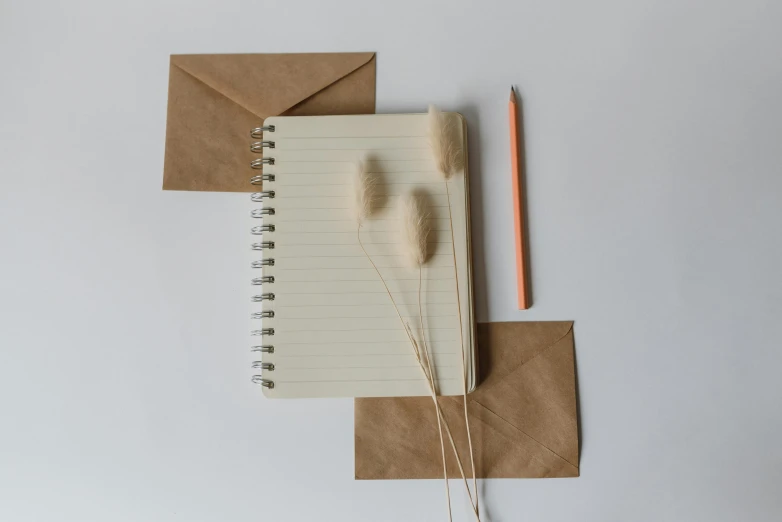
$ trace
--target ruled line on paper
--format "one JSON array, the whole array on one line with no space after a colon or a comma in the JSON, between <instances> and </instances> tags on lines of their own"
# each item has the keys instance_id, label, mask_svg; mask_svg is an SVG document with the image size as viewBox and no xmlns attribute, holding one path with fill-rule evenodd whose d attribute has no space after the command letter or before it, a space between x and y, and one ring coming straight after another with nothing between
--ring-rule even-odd
<instances>
[{"instance_id":1,"label":"ruled line on paper","mask_svg":"<svg viewBox=\"0 0 782 522\"><path fill-rule=\"evenodd\" d=\"M286 160L284 164L295 163L353 163L354 160L345 159L347 160ZM427 158L418 158L395 160L375 158L373 159L365 159L364 161L369 164L390 162L395 161L432 161ZM434 170L428 169L430 170L407 170L403 172L437 172ZM308 152L313 149L302 149L297 152L301 152L305 150ZM285 174L290 174L290 172L285 172ZM390 149L382 149L385 151Z\"/></svg>"},{"instance_id":2,"label":"ruled line on paper","mask_svg":"<svg viewBox=\"0 0 782 522\"><path fill-rule=\"evenodd\" d=\"M268 219L275 221L276 223L281 222L293 223L297 222L320 221L323 220L289 220L283 219L286 214L274 214L274 217ZM372 223L392 223L396 224L400 220L389 217L383 217L379 216L372 218ZM356 224L356 220L342 217L341 218L328 220L331 221L335 221L352 224L355 228ZM434 216L428 216L426 220L450 221L448 217ZM294 212L288 212L292 214L308 209L296 208L291 208L289 209L282 209L285 211L289 210Z\"/></svg>"},{"instance_id":3,"label":"ruled line on paper","mask_svg":"<svg viewBox=\"0 0 782 522\"><path fill-rule=\"evenodd\" d=\"M313 305L309 304L303 305L275 305L274 310L280 310L284 308L308 308L312 307L325 308L332 308L336 306L354 306L360 308L367 308L371 306L380 306L391 307L391 304L383 304L377 303L356 305L356 304L343 305L339 304L331 304ZM440 305L449 305L456 304L456 300L452 302L442 303L425 303L429 307ZM424 317L444 317L442 316L433 316L424 314ZM416 293L415 291L410 293ZM412 317L418 317L417 315Z\"/></svg>"},{"instance_id":4,"label":"ruled line on paper","mask_svg":"<svg viewBox=\"0 0 782 522\"><path fill-rule=\"evenodd\" d=\"M369 319L397 319L399 316L389 309L389 313L384 315L364 316L344 316L340 315L328 316L295 316L287 314L279 317L275 317L275 319L284 321L299 320L338 320ZM445 317L452 317L452 313L447 315L428 313L423 314L424 319L434 319L439 320ZM420 316L418 313L409 313L407 314L400 314L403 319L407 319L418 320ZM279 307L274 308L279 314L283 314ZM366 307L357 305L356 307L362 309ZM297 308L305 308L308 306L305 305ZM289 306L288 309L293 308Z\"/></svg>"},{"instance_id":5,"label":"ruled line on paper","mask_svg":"<svg viewBox=\"0 0 782 522\"><path fill-rule=\"evenodd\" d=\"M351 148L311 148L309 147L305 149L300 149L292 148L294 149L281 148L277 150L282 151L294 151L298 152L305 151L307 152L312 151L365 151L369 153L377 150L388 151L424 150L432 150L428 147L400 147L376 149L371 147ZM383 161L382 159L377 161ZM407 161L406 159L401 161Z\"/></svg>"},{"instance_id":6,"label":"ruled line on paper","mask_svg":"<svg viewBox=\"0 0 782 522\"><path fill-rule=\"evenodd\" d=\"M358 283L362 281L375 281L378 279L374 277L369 279L329 279L329 282L340 283L354 281ZM288 279L280 282L291 283L318 283L319 281L308 279ZM428 277L426 281L450 281L451 277ZM418 281L418 277L395 277L394 280L399 281Z\"/></svg>"},{"instance_id":7,"label":"ruled line on paper","mask_svg":"<svg viewBox=\"0 0 782 522\"><path fill-rule=\"evenodd\" d=\"M359 246L358 243L348 243L335 245L332 243L290 243L286 242L284 243L278 239L272 238L270 233L269 238L275 240L275 247L310 246L316 246L320 247L327 246ZM398 245L400 242L374 242L362 240L363 246L374 245ZM447 245L451 244L451 240L429 240L426 244L433 245L439 245L437 244ZM295 235L295 232L290 233Z\"/></svg>"},{"instance_id":8,"label":"ruled line on paper","mask_svg":"<svg viewBox=\"0 0 782 522\"><path fill-rule=\"evenodd\" d=\"M320 243L282 243L278 240L275 240L276 246L275 248L279 248L283 247L288 248L305 246L310 247L319 247L328 246L328 244ZM398 245L398 243L392 242L376 242L372 243L364 241L363 246L378 245ZM435 242L429 242L428 245L450 245L450 242L442 242L439 241ZM338 246L351 247L358 247L358 244L345 243Z\"/></svg>"},{"instance_id":9,"label":"ruled line on paper","mask_svg":"<svg viewBox=\"0 0 782 522\"><path fill-rule=\"evenodd\" d=\"M279 267L275 269L279 272L284 271L296 271L303 270L307 271L328 270L348 270L352 271L365 270L375 270L371 268L333 267L327 267L311 266L304 268L297 268ZM396 269L405 268L409 268L405 265L385 265L376 267L379 269L396 268ZM442 265L433 268L452 268L453 265ZM361 259L358 255L356 258Z\"/></svg>"},{"instance_id":10,"label":"ruled line on paper","mask_svg":"<svg viewBox=\"0 0 782 522\"><path fill-rule=\"evenodd\" d=\"M311 184L307 185L285 185L285 191L275 198L274 202L276 202L278 196L280 200L297 199L302 199L309 200L321 198L330 199L336 198L351 199L351 194L346 195L347 190L337 185L321 185L314 187ZM376 195L379 197L400 197L407 193L407 189L401 186L386 186L378 183ZM447 197L447 191L444 184L428 185L428 191L431 196L443 198ZM272 185L273 182L267 182L267 188Z\"/></svg>"},{"instance_id":11,"label":"ruled line on paper","mask_svg":"<svg viewBox=\"0 0 782 522\"><path fill-rule=\"evenodd\" d=\"M267 171L266 174L274 174L281 177L293 175L310 175L327 176L346 175L350 175L351 171L323 172L293 172L285 170L287 171L271 172ZM434 175L438 172L432 169L420 170L408 170L407 169L400 171L394 171L391 173L395 176L404 174L415 173L430 173ZM388 181L384 181L383 184L393 184L393 182ZM325 163L327 162L315 161L307 163ZM334 163L349 163L344 161L335 162ZM276 177L274 183L277 183Z\"/></svg>"},{"instance_id":12,"label":"ruled line on paper","mask_svg":"<svg viewBox=\"0 0 782 522\"><path fill-rule=\"evenodd\" d=\"M295 292L285 291L286 294L291 295L306 295L319 296L323 293L313 292ZM366 294L387 295L386 291L370 291L366 292L348 292L354 294ZM456 293L451 290L427 290L426 292L427 294L438 293ZM417 294L417 291L396 291L392 290L391 293L394 294Z\"/></svg>"},{"instance_id":13,"label":"ruled line on paper","mask_svg":"<svg viewBox=\"0 0 782 522\"><path fill-rule=\"evenodd\" d=\"M289 380L281 380L275 379L275 383L298 384L327 383L346 383L369 382L415 382L428 381L424 378L404 379L361 379L339 380L309 380L305 381ZM449 381L460 380L457 378L445 378L437 377L436 381Z\"/></svg>"},{"instance_id":14,"label":"ruled line on paper","mask_svg":"<svg viewBox=\"0 0 782 522\"><path fill-rule=\"evenodd\" d=\"M308 267L296 268L280 267L276 267L277 272L284 271L306 271L329 270L348 270L352 272L363 270L375 272L375 268L369 268L337 267L325 267L312 266ZM377 266L378 269L395 268L409 268L405 265L386 265L382 266ZM445 266L433 267L438 268L447 269L453 267L445 265ZM358 259L362 259L359 256Z\"/></svg>"},{"instance_id":15,"label":"ruled line on paper","mask_svg":"<svg viewBox=\"0 0 782 522\"><path fill-rule=\"evenodd\" d=\"M336 196L323 195L311 196L284 196L282 195L274 199L287 199L291 200L314 199L350 199L351 196L340 195ZM397 197L401 197L401 194L393 194L377 192L375 195L378 196ZM431 196L447 196L444 192L443 194L434 194ZM335 185L325 185L331 187ZM307 186L312 187L309 183ZM267 182L267 184L271 184L271 182ZM392 208L387 206L385 208ZM447 205L444 206L447 208ZM378 207L383 208L385 207Z\"/></svg>"},{"instance_id":16,"label":"ruled line on paper","mask_svg":"<svg viewBox=\"0 0 782 522\"><path fill-rule=\"evenodd\" d=\"M388 331L400 331L400 328L373 328L369 329L334 329L322 330L324 329L306 330L299 329L288 331L284 331L284 333L323 333L324 331L333 332L365 332ZM458 328L450 327L442 327L438 328L432 327L427 327L427 331L432 331L436 330L441 331L458 331ZM355 318L346 318L350 320Z\"/></svg>"},{"instance_id":17,"label":"ruled line on paper","mask_svg":"<svg viewBox=\"0 0 782 522\"><path fill-rule=\"evenodd\" d=\"M303 366L289 367L285 370L290 372L298 370L376 370L380 369L387 370L395 370L401 368L420 368L421 366L417 364L405 364L407 365L391 366L386 365L382 366L349 366L329 367L317 366L309 367ZM456 368L456 365L444 364L438 364L437 368Z\"/></svg>"},{"instance_id":18,"label":"ruled line on paper","mask_svg":"<svg viewBox=\"0 0 782 522\"><path fill-rule=\"evenodd\" d=\"M332 256L327 256L319 255L317 256L308 256L308 259L325 258L329 258L333 259L335 258L354 259L358 258L365 259L367 258L363 255L347 256L342 255ZM373 258L380 257L405 257L398 254L373 254L372 256ZM275 256L276 259L300 259L302 256ZM428 256L429 258L437 256L445 256L452 257L452 254L439 254L435 253ZM444 267L454 265L441 265Z\"/></svg>"},{"instance_id":19,"label":"ruled line on paper","mask_svg":"<svg viewBox=\"0 0 782 522\"><path fill-rule=\"evenodd\" d=\"M414 185L418 186L423 185L440 185L444 182L440 181L434 181L430 182L422 181L417 182L385 182L384 185ZM313 187L312 183L282 183L279 181L274 181L279 186L289 186L291 187L302 186ZM326 183L318 186L324 187L329 186L337 186L350 187L351 185L347 183ZM313 175L313 173L306 173L309 175Z\"/></svg>"},{"instance_id":20,"label":"ruled line on paper","mask_svg":"<svg viewBox=\"0 0 782 522\"><path fill-rule=\"evenodd\" d=\"M291 196L285 195L278 198L276 197L273 199L294 199L297 201L301 199L350 199L350 196ZM378 196L397 197L397 198L402 196L402 194L390 194L383 192L376 192L375 195ZM433 196L443 196L447 195L443 192L442 194L430 194ZM324 185L327 187L332 187L335 185ZM312 187L312 185L307 185L307 187ZM267 184L271 184L271 182L267 182Z\"/></svg>"},{"instance_id":21,"label":"ruled line on paper","mask_svg":"<svg viewBox=\"0 0 782 522\"><path fill-rule=\"evenodd\" d=\"M318 341L317 344L318 346L323 345L331 345L354 344L367 344L367 341ZM315 343L309 342L288 342L284 344L287 346L311 346ZM383 341L382 344L403 344L408 345L410 340L405 340L403 341ZM450 341L441 341L444 342L452 342ZM459 353L457 352L448 352L451 353Z\"/></svg>"},{"instance_id":22,"label":"ruled line on paper","mask_svg":"<svg viewBox=\"0 0 782 522\"><path fill-rule=\"evenodd\" d=\"M339 207L329 206L321 207L309 206L307 207L282 207L282 211L291 210L329 210L344 211L353 210L349 207ZM395 209L398 207L387 205L372 207L376 210L390 210ZM439 205L433 204L428 206L428 208L448 208L448 205ZM281 210L281 207L277 206L275 210ZM297 200L300 198L293 198Z\"/></svg>"},{"instance_id":23,"label":"ruled line on paper","mask_svg":"<svg viewBox=\"0 0 782 522\"><path fill-rule=\"evenodd\" d=\"M275 358L299 358L322 357L402 357L415 356L411 350L405 353L377 353L331 354L320 354L316 353L302 354L296 354L292 355L288 354L275 354ZM460 352L437 352L429 350L430 355L434 356L441 355L454 355ZM290 346L292 343L286 343L286 346ZM407 341L405 344L409 344Z\"/></svg>"},{"instance_id":24,"label":"ruled line on paper","mask_svg":"<svg viewBox=\"0 0 782 522\"><path fill-rule=\"evenodd\" d=\"M392 136L331 136L327 137L319 136L285 136L278 139L290 140L305 139L322 140L345 139L395 139L400 138L404 139L413 138L428 138L424 135L396 135Z\"/></svg>"},{"instance_id":25,"label":"ruled line on paper","mask_svg":"<svg viewBox=\"0 0 782 522\"><path fill-rule=\"evenodd\" d=\"M290 260L286 263L290 266L275 266L272 270L278 271L297 270L365 270L369 269L369 262L366 257L358 256L353 257L345 256L321 256L317 259L323 260L330 259L342 259L335 263L339 266L333 264L311 265L300 267L292 267L293 261L297 257L285 257ZM449 264L440 264L427 266L423 273L428 275L432 271L453 268L453 263ZM376 266L380 269L399 269L416 270L406 265L377 264L382 261L377 261ZM362 266L350 266L350 261L360 261ZM393 258L397 256L382 256L385 258ZM275 259L282 259L278 257Z\"/></svg>"}]
</instances>

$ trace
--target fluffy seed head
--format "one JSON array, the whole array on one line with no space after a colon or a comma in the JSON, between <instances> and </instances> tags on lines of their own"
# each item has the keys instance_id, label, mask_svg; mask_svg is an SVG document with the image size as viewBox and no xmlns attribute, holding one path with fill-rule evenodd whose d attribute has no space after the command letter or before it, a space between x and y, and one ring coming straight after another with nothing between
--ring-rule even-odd
<instances>
[{"instance_id":1,"label":"fluffy seed head","mask_svg":"<svg viewBox=\"0 0 782 522\"><path fill-rule=\"evenodd\" d=\"M442 113L436 106L430 104L428 114L428 134L430 147L435 161L438 172L443 176L445 180L449 180L461 167L461 147L455 143L455 139L453 126L447 115Z\"/></svg>"},{"instance_id":2,"label":"fluffy seed head","mask_svg":"<svg viewBox=\"0 0 782 522\"><path fill-rule=\"evenodd\" d=\"M406 194L401 198L400 212L402 239L402 243L405 256L413 267L419 267L425 263L427 258L427 241L429 232L429 228L423 202L422 197L414 194Z\"/></svg>"},{"instance_id":3,"label":"fluffy seed head","mask_svg":"<svg viewBox=\"0 0 782 522\"><path fill-rule=\"evenodd\" d=\"M373 179L366 170L366 164L364 160L359 160L354 163L353 182L353 189L354 193L352 199L354 216L359 225L372 213L372 202L374 195L374 190Z\"/></svg>"}]
</instances>

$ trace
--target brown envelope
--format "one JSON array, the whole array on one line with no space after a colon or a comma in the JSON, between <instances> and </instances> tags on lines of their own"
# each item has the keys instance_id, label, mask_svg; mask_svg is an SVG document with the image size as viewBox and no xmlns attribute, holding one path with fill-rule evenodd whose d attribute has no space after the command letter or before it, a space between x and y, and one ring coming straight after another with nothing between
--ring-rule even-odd
<instances>
[{"instance_id":1,"label":"brown envelope","mask_svg":"<svg viewBox=\"0 0 782 522\"><path fill-rule=\"evenodd\" d=\"M476 391L468 396L468 408L477 476L483 478L577 477L579 473L579 452L573 331L573 322L500 322L478 324L478 350L482 380ZM442 459L435 413L431 398L364 398L355 400L355 479L433 479L442 477ZM470 469L461 397L441 397L441 406L447 418L467 474ZM460 477L451 448L447 446L449 477Z\"/></svg>"},{"instance_id":2,"label":"brown envelope","mask_svg":"<svg viewBox=\"0 0 782 522\"><path fill-rule=\"evenodd\" d=\"M173 190L252 192L260 189L249 184L249 178L260 172L250 170L250 163L257 155L250 152L250 130L261 125L266 117L280 115L366 114L375 112L375 86L376 62L374 53L266 54L171 55L163 189Z\"/></svg>"}]
</instances>

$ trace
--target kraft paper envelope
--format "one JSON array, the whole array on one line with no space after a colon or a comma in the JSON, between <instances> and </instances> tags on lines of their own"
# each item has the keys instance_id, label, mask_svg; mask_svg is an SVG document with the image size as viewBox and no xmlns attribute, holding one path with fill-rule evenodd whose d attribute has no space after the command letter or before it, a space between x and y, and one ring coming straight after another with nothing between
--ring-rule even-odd
<instances>
[{"instance_id":1,"label":"kraft paper envelope","mask_svg":"<svg viewBox=\"0 0 782 522\"><path fill-rule=\"evenodd\" d=\"M308 54L247 54L171 55L163 189L174 190L251 192L261 189L248 183L251 176L260 173L250 169L250 162L259 155L250 152L250 130L260 126L266 117L280 115L366 114L375 112L375 81L376 69L374 53L312 53Z\"/></svg>"},{"instance_id":2,"label":"kraft paper envelope","mask_svg":"<svg viewBox=\"0 0 782 522\"><path fill-rule=\"evenodd\" d=\"M500 322L478 324L478 350L482 380L475 392L468 395L468 408L477 476L483 478L577 477L579 473L579 450L573 330L573 322ZM442 477L442 459L434 406L430 397L405 398L364 398L355 400L355 479L433 479ZM470 469L464 421L462 397L440 397L440 404L448 421L467 474ZM449 477L460 477L451 448L446 439Z\"/></svg>"}]
</instances>

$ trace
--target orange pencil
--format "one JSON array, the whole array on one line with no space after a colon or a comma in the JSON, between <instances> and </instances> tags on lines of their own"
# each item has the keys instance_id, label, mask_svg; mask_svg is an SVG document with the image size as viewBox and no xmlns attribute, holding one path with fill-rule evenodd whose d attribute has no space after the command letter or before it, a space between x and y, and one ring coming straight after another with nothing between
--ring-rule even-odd
<instances>
[{"instance_id":1,"label":"orange pencil","mask_svg":"<svg viewBox=\"0 0 782 522\"><path fill-rule=\"evenodd\" d=\"M513 87L511 87L509 106L509 114L511 149L513 203L514 209L514 218L515 240L518 304L519 310L524 310L529 308L527 277L527 264L526 247L524 239L524 220L522 186L522 176L519 145L519 127L517 101Z\"/></svg>"}]
</instances>

